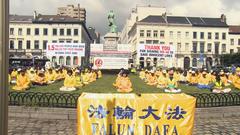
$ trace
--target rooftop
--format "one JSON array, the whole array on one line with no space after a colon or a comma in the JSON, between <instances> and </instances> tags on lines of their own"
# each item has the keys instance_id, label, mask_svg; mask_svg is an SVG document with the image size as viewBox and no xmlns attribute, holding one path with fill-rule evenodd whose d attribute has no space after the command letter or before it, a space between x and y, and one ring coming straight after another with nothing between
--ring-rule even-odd
<instances>
[{"instance_id":1,"label":"rooftop","mask_svg":"<svg viewBox=\"0 0 240 135\"><path fill-rule=\"evenodd\" d=\"M229 34L240 34L240 25L234 25L236 26L233 25L231 26L229 26Z\"/></svg>"},{"instance_id":2,"label":"rooftop","mask_svg":"<svg viewBox=\"0 0 240 135\"><path fill-rule=\"evenodd\" d=\"M198 27L228 27L227 23L221 20L223 19L220 18L214 18L196 17L192 17L174 16L165 16L167 17L161 16L156 16L150 15L139 22L152 23L158 23L175 24L186 25L190 25Z\"/></svg>"}]
</instances>

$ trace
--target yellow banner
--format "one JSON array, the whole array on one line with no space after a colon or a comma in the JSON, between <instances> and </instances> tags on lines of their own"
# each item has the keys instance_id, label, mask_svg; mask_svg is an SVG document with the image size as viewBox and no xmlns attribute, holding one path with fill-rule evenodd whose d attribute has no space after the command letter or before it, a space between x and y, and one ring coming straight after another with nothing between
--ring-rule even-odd
<instances>
[{"instance_id":1,"label":"yellow banner","mask_svg":"<svg viewBox=\"0 0 240 135\"><path fill-rule=\"evenodd\" d=\"M83 93L78 100L78 135L191 135L193 129L195 109L196 100L194 97L184 94L143 94L139 96L134 94L97 94Z\"/></svg>"}]
</instances>

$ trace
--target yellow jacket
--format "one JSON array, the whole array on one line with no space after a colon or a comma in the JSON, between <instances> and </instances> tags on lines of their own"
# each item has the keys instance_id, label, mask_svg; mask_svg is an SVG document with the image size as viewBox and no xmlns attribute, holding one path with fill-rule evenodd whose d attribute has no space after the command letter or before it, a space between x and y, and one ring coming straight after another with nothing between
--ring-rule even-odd
<instances>
[{"instance_id":1,"label":"yellow jacket","mask_svg":"<svg viewBox=\"0 0 240 135\"><path fill-rule=\"evenodd\" d=\"M211 78L208 78L206 75L205 79L202 75L198 80L198 84L207 85L209 85L211 81Z\"/></svg>"},{"instance_id":2,"label":"yellow jacket","mask_svg":"<svg viewBox=\"0 0 240 135\"><path fill-rule=\"evenodd\" d=\"M64 81L64 86L67 87L71 87L69 88L74 87L76 86L76 78L73 76L71 76L67 75Z\"/></svg>"},{"instance_id":3,"label":"yellow jacket","mask_svg":"<svg viewBox=\"0 0 240 135\"><path fill-rule=\"evenodd\" d=\"M145 72L144 71L140 71L139 76L142 80L143 79L145 78Z\"/></svg>"},{"instance_id":4,"label":"yellow jacket","mask_svg":"<svg viewBox=\"0 0 240 135\"><path fill-rule=\"evenodd\" d=\"M17 79L16 86L20 87L24 87L29 86L30 82L30 80L26 74L24 76L20 75L18 75Z\"/></svg>"},{"instance_id":5,"label":"yellow jacket","mask_svg":"<svg viewBox=\"0 0 240 135\"><path fill-rule=\"evenodd\" d=\"M118 88L121 89L127 90L128 89L132 89L131 86L132 88L132 84L129 78L127 77L121 77L118 82Z\"/></svg>"},{"instance_id":6,"label":"yellow jacket","mask_svg":"<svg viewBox=\"0 0 240 135\"><path fill-rule=\"evenodd\" d=\"M48 73L45 73L46 80L49 81L55 81L55 74L53 73L51 74L47 72Z\"/></svg>"},{"instance_id":7,"label":"yellow jacket","mask_svg":"<svg viewBox=\"0 0 240 135\"><path fill-rule=\"evenodd\" d=\"M233 82L234 87L237 87L235 88L240 89L240 77L238 76L236 76L235 80Z\"/></svg>"},{"instance_id":8,"label":"yellow jacket","mask_svg":"<svg viewBox=\"0 0 240 135\"><path fill-rule=\"evenodd\" d=\"M178 87L178 84L176 79L174 77L172 80L169 78L168 77L167 82L168 87L173 87L174 85L175 88Z\"/></svg>"},{"instance_id":9,"label":"yellow jacket","mask_svg":"<svg viewBox=\"0 0 240 135\"><path fill-rule=\"evenodd\" d=\"M96 73L98 74L98 78L102 78L102 72L100 70Z\"/></svg>"},{"instance_id":10,"label":"yellow jacket","mask_svg":"<svg viewBox=\"0 0 240 135\"><path fill-rule=\"evenodd\" d=\"M34 81L34 82L43 83L47 83L47 81L45 77L41 77L38 75L36 75Z\"/></svg>"},{"instance_id":11,"label":"yellow jacket","mask_svg":"<svg viewBox=\"0 0 240 135\"><path fill-rule=\"evenodd\" d=\"M158 76L157 83L158 81L158 85L165 86L167 86L168 80L168 78L163 76L163 75L159 77Z\"/></svg>"},{"instance_id":12,"label":"yellow jacket","mask_svg":"<svg viewBox=\"0 0 240 135\"><path fill-rule=\"evenodd\" d=\"M11 78L17 78L18 72L16 71L12 71L11 76Z\"/></svg>"}]
</instances>

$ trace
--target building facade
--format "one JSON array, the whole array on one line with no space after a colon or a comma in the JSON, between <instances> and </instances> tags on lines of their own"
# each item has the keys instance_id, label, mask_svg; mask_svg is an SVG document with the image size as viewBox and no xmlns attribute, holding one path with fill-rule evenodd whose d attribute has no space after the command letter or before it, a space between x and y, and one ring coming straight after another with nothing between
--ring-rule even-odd
<instances>
[{"instance_id":1,"label":"building facade","mask_svg":"<svg viewBox=\"0 0 240 135\"><path fill-rule=\"evenodd\" d=\"M150 15L141 20L135 22L134 24L128 32L127 39L128 44L132 44L132 56L134 65L142 67L157 66L170 67L174 66L175 67L185 68L194 67L199 68L203 66L211 66L219 64L219 55L229 53L229 44L228 46L229 39L228 35L229 29L227 24L225 14L218 18L193 17L175 16L167 16L165 12L164 14L160 15ZM160 44L165 45L174 46L175 50L175 56L173 59L155 58L148 58L138 57L137 50L139 44Z\"/></svg>"},{"instance_id":2,"label":"building facade","mask_svg":"<svg viewBox=\"0 0 240 135\"><path fill-rule=\"evenodd\" d=\"M85 43L85 57L76 58L68 57L58 57L54 56L48 59L60 65L78 65L89 62L90 50L90 44L92 39L84 23L81 21L68 16L50 15L37 15L35 12L34 16L28 16L10 15L9 38L9 51L10 57L21 57L34 58L32 57L42 58L46 57L47 43Z\"/></svg>"},{"instance_id":3,"label":"building facade","mask_svg":"<svg viewBox=\"0 0 240 135\"><path fill-rule=\"evenodd\" d=\"M69 16L76 19L80 19L80 21L86 22L86 12L85 8L81 8L79 3L77 6L72 5L68 5L65 7L59 7L57 11L57 14L63 16Z\"/></svg>"},{"instance_id":4,"label":"building facade","mask_svg":"<svg viewBox=\"0 0 240 135\"><path fill-rule=\"evenodd\" d=\"M229 45L230 53L240 53L240 27L239 25L237 26L230 26L229 29Z\"/></svg>"}]
</instances>

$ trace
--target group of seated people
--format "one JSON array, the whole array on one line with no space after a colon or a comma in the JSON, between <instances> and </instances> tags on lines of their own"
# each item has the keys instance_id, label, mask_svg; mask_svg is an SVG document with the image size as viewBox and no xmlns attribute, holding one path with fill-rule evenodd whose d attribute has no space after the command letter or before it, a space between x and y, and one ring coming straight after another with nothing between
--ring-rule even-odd
<instances>
[{"instance_id":1,"label":"group of seated people","mask_svg":"<svg viewBox=\"0 0 240 135\"><path fill-rule=\"evenodd\" d=\"M118 92L127 93L131 92L133 91L132 86L132 84L129 77L128 78L129 71L127 70L121 69L118 75L117 76L115 83L113 83L113 86L116 87Z\"/></svg>"},{"instance_id":2,"label":"group of seated people","mask_svg":"<svg viewBox=\"0 0 240 135\"><path fill-rule=\"evenodd\" d=\"M190 70L185 70L185 71L180 69L174 70L176 69L172 68L168 70L157 69L156 71L141 70L139 73L139 77L147 83L147 85L155 86L158 88L164 89L165 92L171 92L175 93L177 92L181 92L181 91L178 87L178 83L185 84L191 86L195 86L200 89L209 89L213 91L211 92L218 93L227 93L231 91L230 85L233 85L235 88L240 89L240 68L238 67L235 72L226 72L222 70L220 71L214 71L208 72L207 69L197 70L198 71Z\"/></svg>"},{"instance_id":3,"label":"group of seated people","mask_svg":"<svg viewBox=\"0 0 240 135\"><path fill-rule=\"evenodd\" d=\"M85 70L82 70L78 68L57 68L59 69L50 68L46 69L46 70L38 68L30 68L26 69L17 69L19 70L14 69L10 71L9 72L9 83L13 85L12 89L18 91L23 91L28 89L32 86L35 85L40 86L49 85L59 81L64 80L63 86L60 89L60 91L72 91L76 90L81 87L95 81L97 79L102 77L102 72L99 70L95 70L86 68Z\"/></svg>"}]
</instances>

